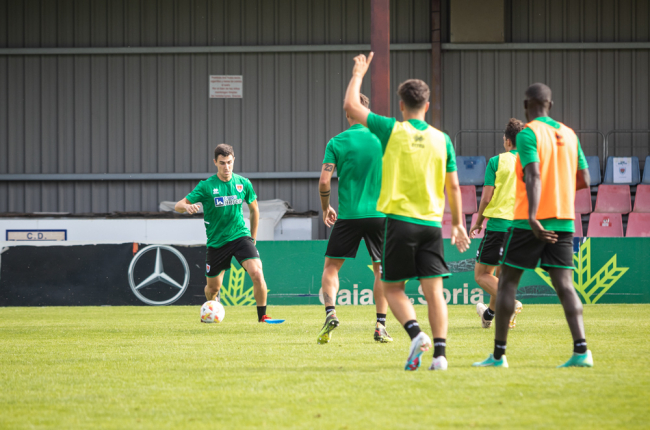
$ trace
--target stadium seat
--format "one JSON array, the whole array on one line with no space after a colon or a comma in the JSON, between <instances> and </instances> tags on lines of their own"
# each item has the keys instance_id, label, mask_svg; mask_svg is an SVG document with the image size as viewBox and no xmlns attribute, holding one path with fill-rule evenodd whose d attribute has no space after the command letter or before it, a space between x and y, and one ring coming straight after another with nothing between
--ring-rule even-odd
<instances>
[{"instance_id":1,"label":"stadium seat","mask_svg":"<svg viewBox=\"0 0 650 430\"><path fill-rule=\"evenodd\" d=\"M484 185L484 180L486 168L486 158L483 156L459 156L456 158L457 164L457 168L460 185Z\"/></svg>"},{"instance_id":2,"label":"stadium seat","mask_svg":"<svg viewBox=\"0 0 650 430\"><path fill-rule=\"evenodd\" d=\"M622 215L619 213L597 213L595 212L590 215L587 236L590 237L623 237L623 232Z\"/></svg>"},{"instance_id":3,"label":"stadium seat","mask_svg":"<svg viewBox=\"0 0 650 430\"><path fill-rule=\"evenodd\" d=\"M472 186L460 186L462 207L462 212L465 214L471 214L476 213L477 209L477 203L476 190L475 186L471 185ZM445 191L445 213L451 213L448 200Z\"/></svg>"},{"instance_id":4,"label":"stadium seat","mask_svg":"<svg viewBox=\"0 0 650 430\"><path fill-rule=\"evenodd\" d=\"M574 208L576 214L581 213L587 214L592 212L592 206L591 193L590 189L581 189L576 192Z\"/></svg>"},{"instance_id":5,"label":"stadium seat","mask_svg":"<svg viewBox=\"0 0 650 430\"><path fill-rule=\"evenodd\" d=\"M598 156L586 156L587 161L589 166L590 182L591 186L600 185L602 178L601 180L600 160Z\"/></svg>"},{"instance_id":6,"label":"stadium seat","mask_svg":"<svg viewBox=\"0 0 650 430\"><path fill-rule=\"evenodd\" d=\"M582 237L583 235L582 220L582 214L576 211L575 216L574 223L575 231L574 236L577 237Z\"/></svg>"},{"instance_id":7,"label":"stadium seat","mask_svg":"<svg viewBox=\"0 0 650 430\"><path fill-rule=\"evenodd\" d=\"M626 237L650 237L650 213L634 213L630 213L627 226Z\"/></svg>"},{"instance_id":8,"label":"stadium seat","mask_svg":"<svg viewBox=\"0 0 650 430\"><path fill-rule=\"evenodd\" d=\"M643 178L642 183L645 184L650 184L650 155L648 156L647 156L645 160Z\"/></svg>"},{"instance_id":9,"label":"stadium seat","mask_svg":"<svg viewBox=\"0 0 650 430\"><path fill-rule=\"evenodd\" d=\"M634 209L633 212L642 213L646 213L650 212L650 185L639 184L636 189Z\"/></svg>"},{"instance_id":10,"label":"stadium seat","mask_svg":"<svg viewBox=\"0 0 650 430\"><path fill-rule=\"evenodd\" d=\"M640 183L640 172L638 156L628 157L631 158L631 182L614 182L614 174L616 166L614 166L614 157L608 157L606 166L605 175L603 183L605 184L628 185L635 185Z\"/></svg>"},{"instance_id":11,"label":"stadium seat","mask_svg":"<svg viewBox=\"0 0 650 430\"><path fill-rule=\"evenodd\" d=\"M443 239L450 239L451 237L451 232L452 218L451 214L446 213L443 215L442 226L442 231ZM466 221L464 216L462 216L462 221L464 226L466 227Z\"/></svg>"},{"instance_id":12,"label":"stadium seat","mask_svg":"<svg viewBox=\"0 0 650 430\"><path fill-rule=\"evenodd\" d=\"M631 202L630 187L627 185L599 185L598 190L596 205L594 212L603 213L618 213L625 214L631 212Z\"/></svg>"},{"instance_id":13,"label":"stadium seat","mask_svg":"<svg viewBox=\"0 0 650 430\"><path fill-rule=\"evenodd\" d=\"M485 229L487 223L487 219L484 219L483 226L483 228L480 233L478 233L475 237L475 239L481 239L484 237ZM475 224L478 217L478 213L474 213L471 220L471 224L468 228L468 235L469 233L469 228L470 228Z\"/></svg>"}]
</instances>

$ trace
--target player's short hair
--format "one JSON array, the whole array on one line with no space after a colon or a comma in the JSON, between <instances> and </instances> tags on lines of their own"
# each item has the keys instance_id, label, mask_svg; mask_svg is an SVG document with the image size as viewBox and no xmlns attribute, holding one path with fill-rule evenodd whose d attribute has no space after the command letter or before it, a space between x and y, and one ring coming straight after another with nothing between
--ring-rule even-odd
<instances>
[{"instance_id":1,"label":"player's short hair","mask_svg":"<svg viewBox=\"0 0 650 430\"><path fill-rule=\"evenodd\" d=\"M370 101L368 97L363 94L360 94L360 101L363 106L367 108L369 108Z\"/></svg>"},{"instance_id":2,"label":"player's short hair","mask_svg":"<svg viewBox=\"0 0 650 430\"><path fill-rule=\"evenodd\" d=\"M230 156L231 154L234 158L234 152L233 147L227 144L223 143L218 145L217 146L214 151L214 159L217 160L220 155L226 157Z\"/></svg>"},{"instance_id":3,"label":"player's short hair","mask_svg":"<svg viewBox=\"0 0 650 430\"><path fill-rule=\"evenodd\" d=\"M535 100L540 103L551 102L552 98L552 92L550 88L546 85L542 83L534 83L528 87L525 94L528 100Z\"/></svg>"},{"instance_id":4,"label":"player's short hair","mask_svg":"<svg viewBox=\"0 0 650 430\"><path fill-rule=\"evenodd\" d=\"M511 118L508 123L506 127L505 134L506 139L510 140L513 146L516 147L516 137L519 132L522 131L525 126L523 122L515 118Z\"/></svg>"},{"instance_id":5,"label":"player's short hair","mask_svg":"<svg viewBox=\"0 0 650 430\"><path fill-rule=\"evenodd\" d=\"M421 80L417 79L410 79L403 82L399 87L397 93L408 109L420 109L428 102L430 95L430 90L427 84Z\"/></svg>"}]
</instances>

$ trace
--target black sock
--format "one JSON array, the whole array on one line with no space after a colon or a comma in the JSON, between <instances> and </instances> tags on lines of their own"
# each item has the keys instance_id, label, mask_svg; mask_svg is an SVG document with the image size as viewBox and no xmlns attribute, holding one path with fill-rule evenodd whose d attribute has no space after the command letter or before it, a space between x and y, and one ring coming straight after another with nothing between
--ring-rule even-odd
<instances>
[{"instance_id":1,"label":"black sock","mask_svg":"<svg viewBox=\"0 0 650 430\"><path fill-rule=\"evenodd\" d=\"M488 307L485 311L483 315L483 318L488 321L494 320L495 312L493 311Z\"/></svg>"},{"instance_id":2,"label":"black sock","mask_svg":"<svg viewBox=\"0 0 650 430\"><path fill-rule=\"evenodd\" d=\"M505 356L506 346L506 342L504 341L499 341L495 339L494 344L495 342L495 346L493 356L495 360L499 360L504 354Z\"/></svg>"},{"instance_id":3,"label":"black sock","mask_svg":"<svg viewBox=\"0 0 650 430\"><path fill-rule=\"evenodd\" d=\"M442 338L434 338L433 347L434 345L434 350L433 357L436 358L440 356L446 356L446 339Z\"/></svg>"},{"instance_id":4,"label":"black sock","mask_svg":"<svg viewBox=\"0 0 650 430\"><path fill-rule=\"evenodd\" d=\"M586 353L587 349L587 344L585 339L576 339L578 340L574 340L574 348L573 352L578 354L582 354Z\"/></svg>"},{"instance_id":5,"label":"black sock","mask_svg":"<svg viewBox=\"0 0 650 430\"><path fill-rule=\"evenodd\" d=\"M325 309L327 315L330 311L335 311L335 306L326 306Z\"/></svg>"},{"instance_id":6,"label":"black sock","mask_svg":"<svg viewBox=\"0 0 650 430\"><path fill-rule=\"evenodd\" d=\"M387 314L378 313L376 314L377 322L382 324L382 325L386 326L386 320Z\"/></svg>"},{"instance_id":7,"label":"black sock","mask_svg":"<svg viewBox=\"0 0 650 430\"><path fill-rule=\"evenodd\" d=\"M261 320L264 315L266 315L266 306L257 306L258 321L262 321Z\"/></svg>"},{"instance_id":8,"label":"black sock","mask_svg":"<svg viewBox=\"0 0 650 430\"><path fill-rule=\"evenodd\" d=\"M417 321L415 320L408 320L404 325L404 327L411 339L411 340L418 335L421 331L421 330Z\"/></svg>"}]
</instances>

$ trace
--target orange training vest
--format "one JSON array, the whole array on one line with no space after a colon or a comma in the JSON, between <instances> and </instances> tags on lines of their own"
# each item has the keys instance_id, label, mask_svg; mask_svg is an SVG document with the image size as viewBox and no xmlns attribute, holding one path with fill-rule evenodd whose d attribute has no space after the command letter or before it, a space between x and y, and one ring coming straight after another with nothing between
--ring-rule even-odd
<instances>
[{"instance_id":1,"label":"orange training vest","mask_svg":"<svg viewBox=\"0 0 650 430\"><path fill-rule=\"evenodd\" d=\"M574 203L576 190L576 178L578 163L578 141L574 131L560 122L560 129L556 129L540 121L532 121L525 126L534 132L537 142L537 150L540 161L541 193L536 219L575 219ZM516 187L516 196L514 220L527 220L529 206L521 161L518 154L516 165L517 182Z\"/></svg>"}]
</instances>

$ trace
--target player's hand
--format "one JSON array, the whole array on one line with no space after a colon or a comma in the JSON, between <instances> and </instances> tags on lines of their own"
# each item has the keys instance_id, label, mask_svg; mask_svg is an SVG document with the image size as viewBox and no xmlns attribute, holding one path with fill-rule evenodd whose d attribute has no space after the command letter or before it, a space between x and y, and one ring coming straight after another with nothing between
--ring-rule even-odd
<instances>
[{"instance_id":1,"label":"player's hand","mask_svg":"<svg viewBox=\"0 0 650 430\"><path fill-rule=\"evenodd\" d=\"M185 207L186 212L190 214L194 214L199 212L200 208L201 207L197 204L186 204Z\"/></svg>"},{"instance_id":2,"label":"player's hand","mask_svg":"<svg viewBox=\"0 0 650 430\"><path fill-rule=\"evenodd\" d=\"M465 227L461 225L456 226L452 226L451 239L451 244L456 246L458 250L462 253L468 250L471 243L466 231Z\"/></svg>"},{"instance_id":3,"label":"player's hand","mask_svg":"<svg viewBox=\"0 0 650 430\"><path fill-rule=\"evenodd\" d=\"M472 226L469 233L469 237L472 239L474 239L478 233L479 234L480 234L483 228L482 224L476 224Z\"/></svg>"},{"instance_id":4,"label":"player's hand","mask_svg":"<svg viewBox=\"0 0 650 430\"><path fill-rule=\"evenodd\" d=\"M328 210L323 212L323 220L326 226L328 227L332 227L336 221L337 219L337 215L335 210L330 206L329 206Z\"/></svg>"},{"instance_id":5,"label":"player's hand","mask_svg":"<svg viewBox=\"0 0 650 430\"><path fill-rule=\"evenodd\" d=\"M362 77L366 74L372 60L374 53L371 51L367 58L365 55L361 54L353 58L355 63L352 74L354 75L358 75Z\"/></svg>"},{"instance_id":6,"label":"player's hand","mask_svg":"<svg viewBox=\"0 0 650 430\"><path fill-rule=\"evenodd\" d=\"M533 219L529 219L529 224L535 237L541 241L549 243L553 243L557 242L558 236L554 231L545 230L541 224L537 219L531 218Z\"/></svg>"}]
</instances>

